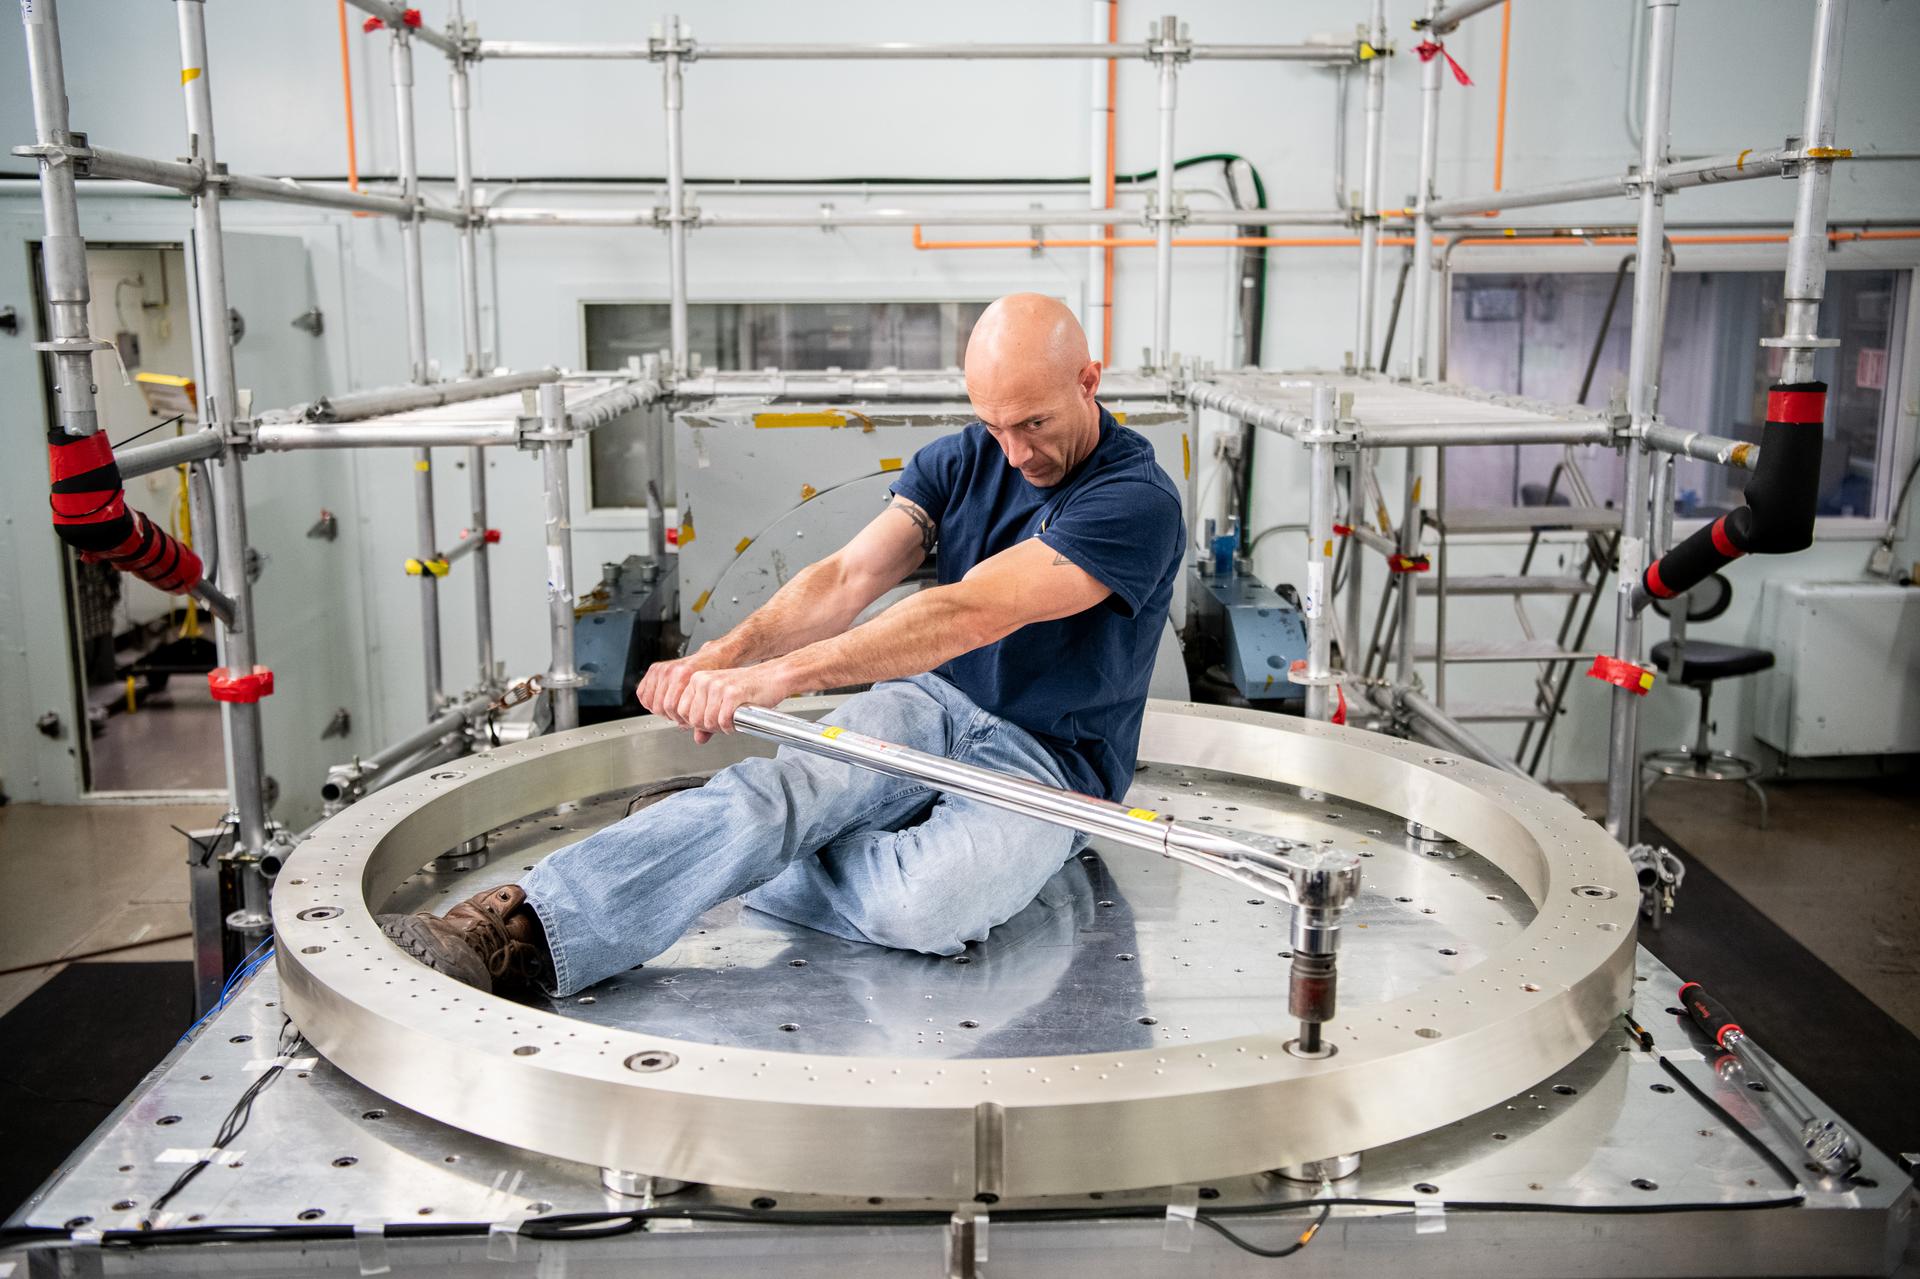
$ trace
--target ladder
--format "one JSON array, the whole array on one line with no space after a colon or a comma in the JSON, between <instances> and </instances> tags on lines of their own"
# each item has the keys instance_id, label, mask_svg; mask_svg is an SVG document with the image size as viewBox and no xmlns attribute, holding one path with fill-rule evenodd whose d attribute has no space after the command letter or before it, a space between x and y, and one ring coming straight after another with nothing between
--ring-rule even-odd
<instances>
[{"instance_id":1,"label":"ladder","mask_svg":"<svg viewBox=\"0 0 1920 1279\"><path fill-rule=\"evenodd\" d=\"M1621 512L1597 502L1570 447L1552 471L1540 505L1447 509L1445 501L1446 448L1438 449L1434 506L1418 510L1419 531L1436 535L1432 589L1416 592L1416 616L1421 595L1433 597L1435 640L1414 644L1414 660L1433 665L1432 699L1460 723L1516 723L1524 725L1514 762L1537 774L1585 642L1617 557ZM1528 533L1518 568L1511 573L1450 574L1448 541L1451 536L1510 532ZM1483 703L1447 699L1447 668L1461 664L1508 664L1525 669L1530 679L1514 700ZM1507 598L1511 603L1518 634L1492 639L1448 638L1447 611L1453 599ZM1390 575L1381 611L1385 626L1377 625L1365 668L1386 675L1399 628L1398 595ZM1545 534L1568 531L1580 534L1570 572L1535 570ZM1545 604L1545 623L1528 605Z\"/></svg>"}]
</instances>

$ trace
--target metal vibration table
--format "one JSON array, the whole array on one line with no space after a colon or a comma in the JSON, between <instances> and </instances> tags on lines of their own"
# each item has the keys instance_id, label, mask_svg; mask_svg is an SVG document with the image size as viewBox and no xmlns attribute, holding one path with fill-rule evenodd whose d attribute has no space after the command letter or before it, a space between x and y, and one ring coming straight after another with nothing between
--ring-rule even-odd
<instances>
[{"instance_id":1,"label":"metal vibration table","mask_svg":"<svg viewBox=\"0 0 1920 1279\"><path fill-rule=\"evenodd\" d=\"M11 1223L77 1233L0 1253L22 1275L373 1273L517 1275L1095 1275L1100 1276L1377 1273L1391 1266L1431 1276L1893 1274L1913 1234L1911 1180L1885 1155L1868 1147L1859 1177L1846 1185L1808 1173L1765 1119L1771 1100L1701 1050L1705 1042L1672 1012L1678 979L1648 954L1634 952L1631 1004L1651 1051L1619 1020L1537 1085L1429 1131L1366 1150L1356 1174L1320 1185L1259 1172L1155 1188L1044 1195L923 1196L820 1194L798 1189L618 1181L594 1165L527 1151L432 1119L358 1082L306 1045L255 1102L247 1127L153 1222L157 1232L249 1225L304 1229L135 1248L94 1233L136 1227L159 1192L207 1149L236 1098L274 1058L284 1019L280 968L269 965L155 1071ZM691 1054L709 1044L773 1071L791 1054L925 1064L943 1074L987 1061L1052 1058L1074 1073L1144 1052L1159 1060L1236 1037L1286 1034L1286 913L1217 877L1098 842L1065 866L1033 905L960 957L940 959L841 941L726 903L657 960L540 1011L505 1004L507 1018L560 1014L581 1041L636 1031ZM1386 1005L1476 970L1537 912L1516 880L1464 845L1413 838L1401 816L1312 789L1163 759L1142 768L1130 799L1180 818L1353 847L1367 859L1342 955L1342 1006L1356 1025ZM406 877L389 906L436 909L518 875L538 858L624 815L633 786L534 811L493 828L487 865ZM573 1213L637 1213L645 1227L601 1238L540 1239L538 1219ZM1312 1243L1283 1264L1239 1251L1205 1224L1210 1217L1266 1249L1293 1243L1329 1196L1338 1201ZM440 1083L449 1095L477 1090L479 1077L454 1069ZM1430 1097L1396 1098L1445 1113L1445 1079L1433 1078ZM821 1180L846 1180L824 1156Z\"/></svg>"}]
</instances>

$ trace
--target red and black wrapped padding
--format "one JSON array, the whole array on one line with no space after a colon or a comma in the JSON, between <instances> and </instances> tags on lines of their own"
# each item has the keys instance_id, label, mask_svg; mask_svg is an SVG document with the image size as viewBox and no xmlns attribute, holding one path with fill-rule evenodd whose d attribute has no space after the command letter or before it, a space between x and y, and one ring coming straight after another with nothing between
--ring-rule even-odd
<instances>
[{"instance_id":1,"label":"red and black wrapped padding","mask_svg":"<svg viewBox=\"0 0 1920 1279\"><path fill-rule=\"evenodd\" d=\"M1812 543L1819 484L1826 384L1817 382L1771 386L1758 466L1745 488L1745 504L1711 522L1647 567L1641 579L1641 594L1666 600L1686 591L1732 561L1746 554L1786 554L1806 549Z\"/></svg>"},{"instance_id":2,"label":"red and black wrapped padding","mask_svg":"<svg viewBox=\"0 0 1920 1279\"><path fill-rule=\"evenodd\" d=\"M203 579L203 563L192 550L126 503L121 478L105 431L82 437L54 434L49 437L52 520L58 536L90 561L105 562L166 592L187 593Z\"/></svg>"},{"instance_id":3,"label":"red and black wrapped padding","mask_svg":"<svg viewBox=\"0 0 1920 1279\"><path fill-rule=\"evenodd\" d=\"M1744 1036L1743 1029L1714 1000L1710 999L1699 982L1687 982L1679 988L1678 995L1690 1017L1710 1038L1717 1047L1730 1050L1733 1046L1727 1042L1730 1036Z\"/></svg>"}]
</instances>

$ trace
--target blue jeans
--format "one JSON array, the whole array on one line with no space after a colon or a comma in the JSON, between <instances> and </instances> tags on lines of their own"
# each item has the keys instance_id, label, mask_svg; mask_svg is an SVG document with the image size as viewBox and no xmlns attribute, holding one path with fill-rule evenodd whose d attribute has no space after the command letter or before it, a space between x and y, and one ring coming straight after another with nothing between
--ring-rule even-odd
<instances>
[{"instance_id":1,"label":"blue jeans","mask_svg":"<svg viewBox=\"0 0 1920 1279\"><path fill-rule=\"evenodd\" d=\"M545 930L553 961L553 995L568 995L665 952L708 908L741 894L750 907L843 938L932 954L954 955L1023 909L1085 840L1067 829L784 746L773 758L752 758L717 772L705 785L673 795L546 858L520 881ZM1049 754L1026 731L981 709L949 682L931 674L884 683L850 698L822 721L928 752L1062 786L1066 781Z\"/></svg>"}]
</instances>

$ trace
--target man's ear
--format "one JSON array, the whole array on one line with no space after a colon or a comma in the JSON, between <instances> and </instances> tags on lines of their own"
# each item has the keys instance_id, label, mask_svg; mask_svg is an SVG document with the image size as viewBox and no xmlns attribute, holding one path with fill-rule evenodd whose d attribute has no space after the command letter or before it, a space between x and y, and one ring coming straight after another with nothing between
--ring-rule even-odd
<instances>
[{"instance_id":1,"label":"man's ear","mask_svg":"<svg viewBox=\"0 0 1920 1279\"><path fill-rule=\"evenodd\" d=\"M1096 397L1102 375L1102 364L1098 361L1090 361L1082 370L1078 379L1080 388L1085 398L1091 400Z\"/></svg>"}]
</instances>

